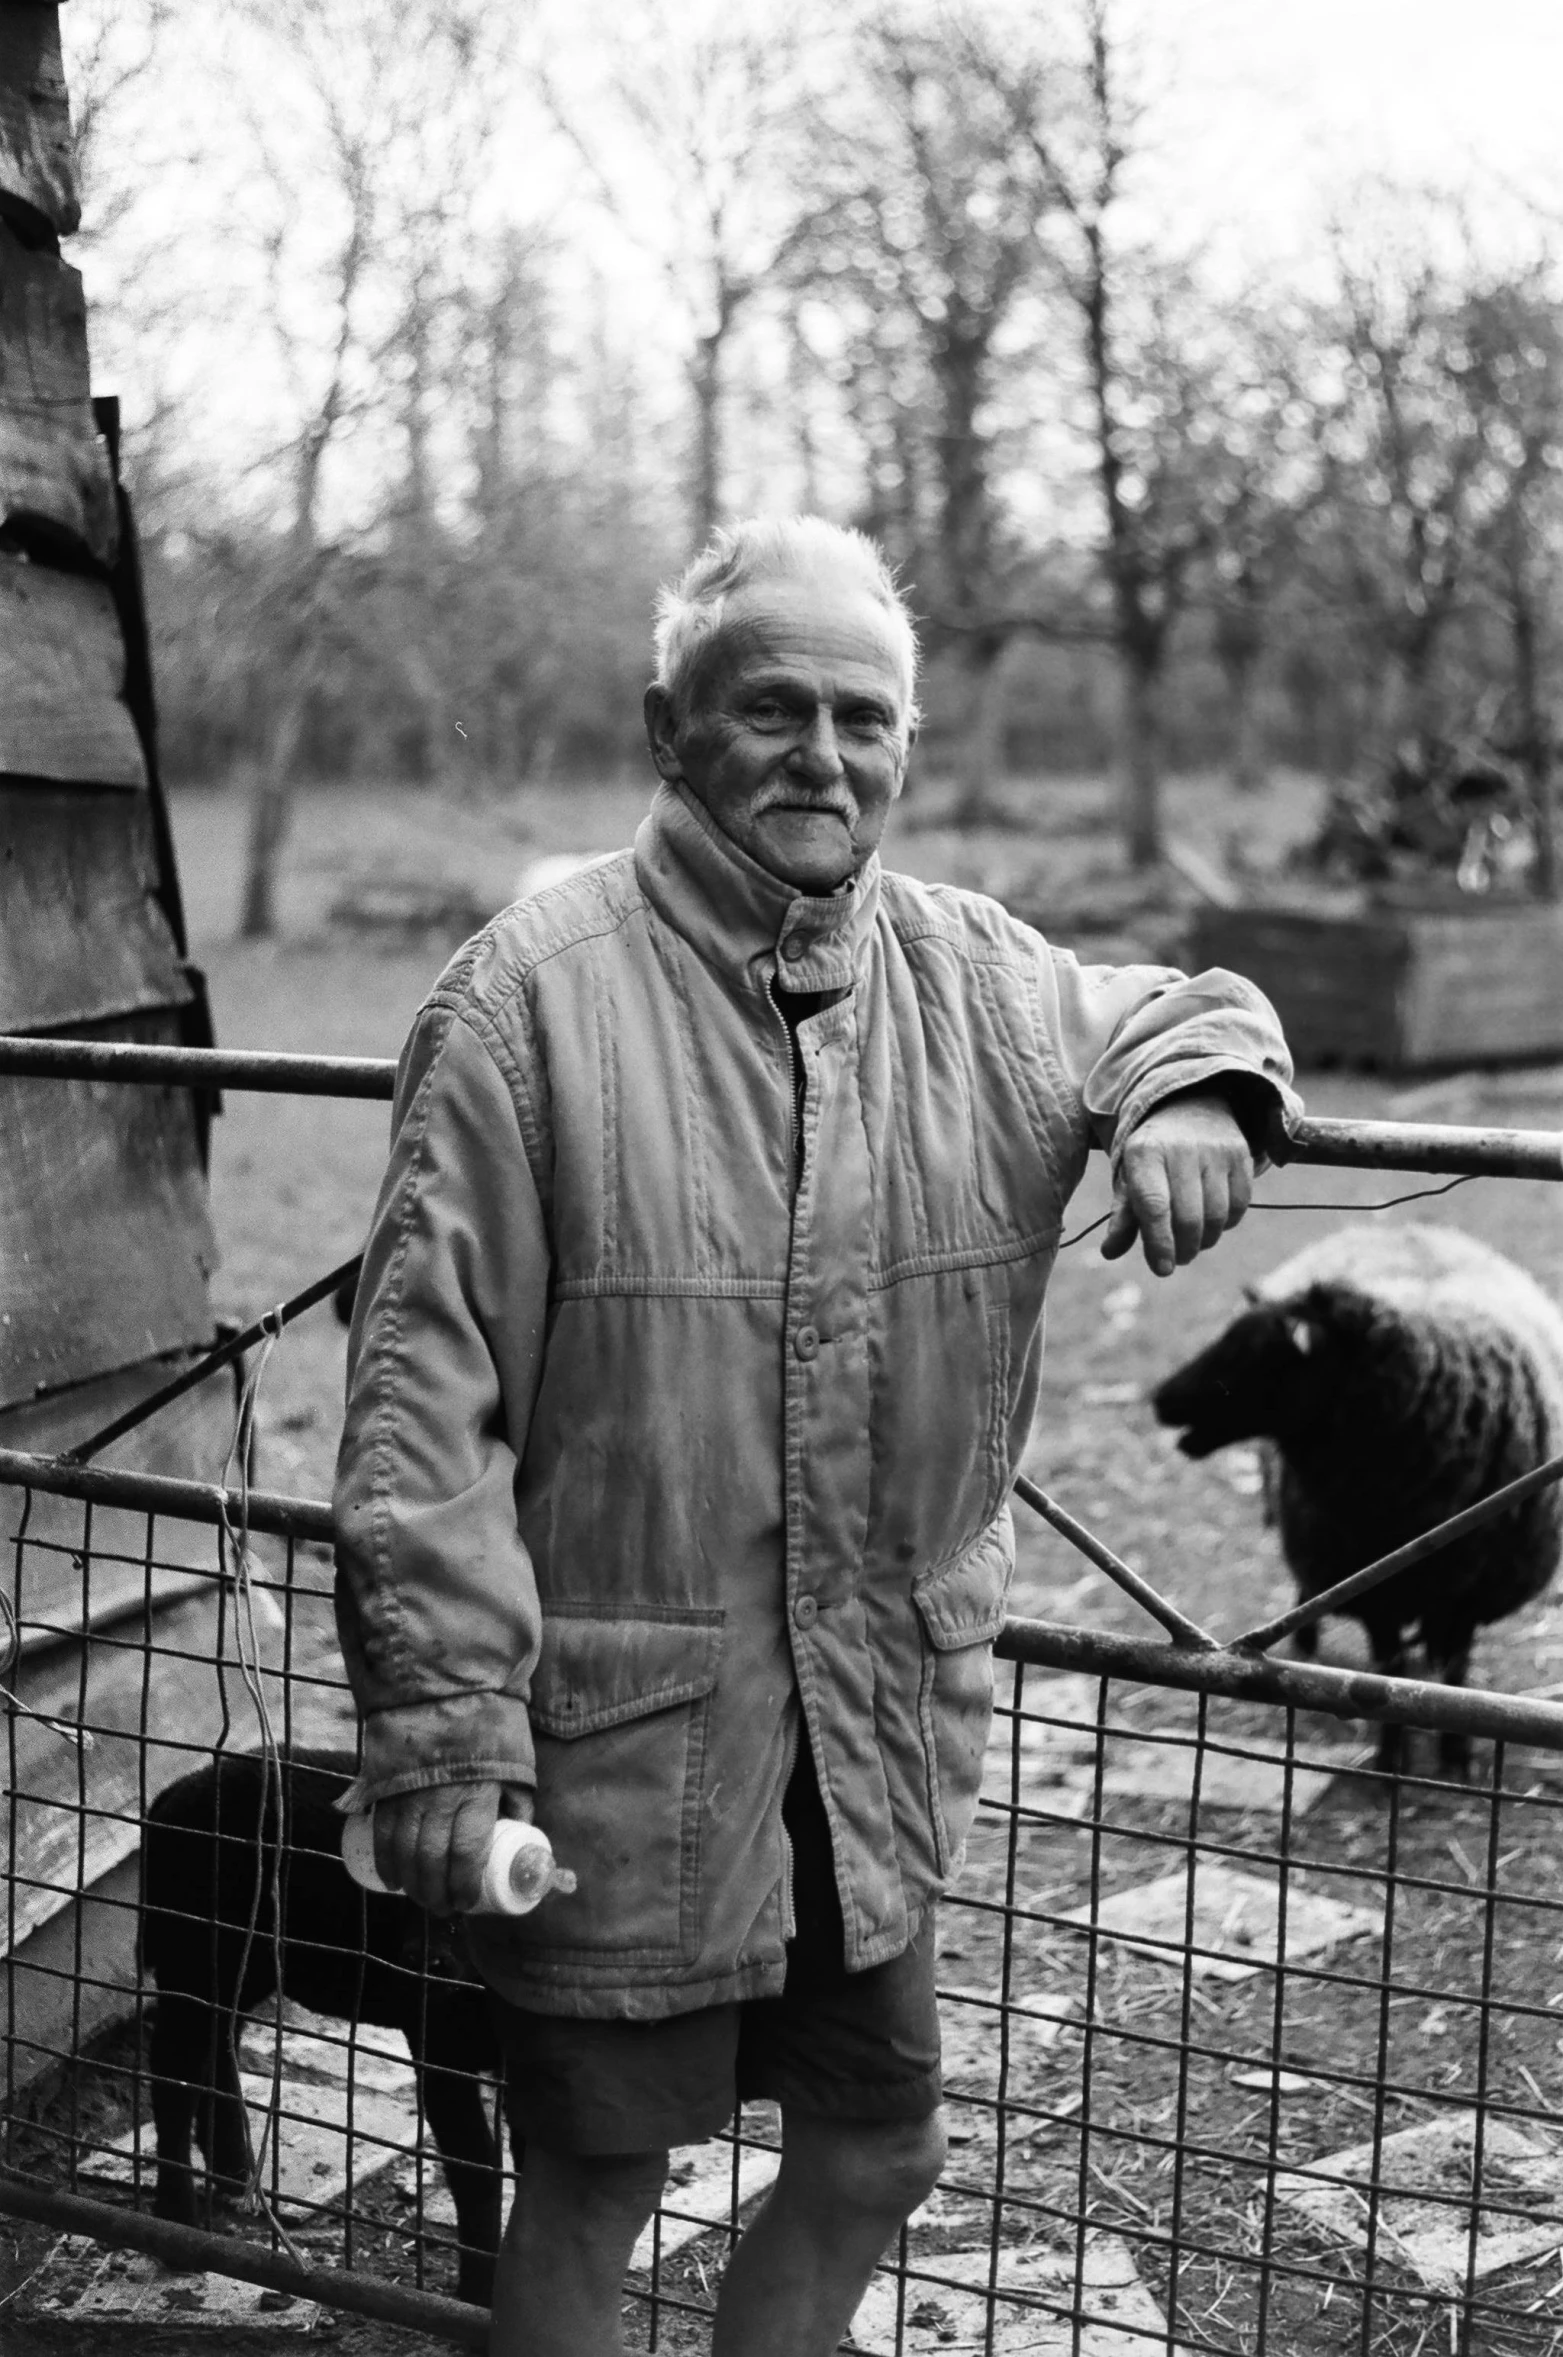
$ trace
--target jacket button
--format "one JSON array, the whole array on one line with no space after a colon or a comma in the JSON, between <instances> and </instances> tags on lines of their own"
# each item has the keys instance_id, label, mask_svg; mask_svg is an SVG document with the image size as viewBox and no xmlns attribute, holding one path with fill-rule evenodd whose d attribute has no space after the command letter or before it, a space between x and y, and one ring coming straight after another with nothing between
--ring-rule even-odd
<instances>
[{"instance_id":1,"label":"jacket button","mask_svg":"<svg viewBox=\"0 0 1563 2357\"><path fill-rule=\"evenodd\" d=\"M820 1337L817 1329L812 1325L805 1325L797 1331L794 1342L795 1355L801 1360L806 1362L811 1360L817 1355L820 1345Z\"/></svg>"},{"instance_id":2,"label":"jacket button","mask_svg":"<svg viewBox=\"0 0 1563 2357\"><path fill-rule=\"evenodd\" d=\"M789 963L801 962L809 953L809 945L805 938L798 934L786 937L781 946L782 957Z\"/></svg>"},{"instance_id":3,"label":"jacket button","mask_svg":"<svg viewBox=\"0 0 1563 2357\"><path fill-rule=\"evenodd\" d=\"M794 1605L793 1614L795 1625L800 1629L805 1631L812 1628L817 1620L819 1609L817 1599L812 1593L804 1593L798 1597Z\"/></svg>"}]
</instances>

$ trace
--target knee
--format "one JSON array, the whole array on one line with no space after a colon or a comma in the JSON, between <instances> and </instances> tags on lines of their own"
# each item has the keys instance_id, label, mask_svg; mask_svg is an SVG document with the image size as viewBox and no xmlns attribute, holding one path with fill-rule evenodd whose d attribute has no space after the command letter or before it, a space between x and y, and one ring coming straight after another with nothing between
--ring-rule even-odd
<instances>
[{"instance_id":1,"label":"knee","mask_svg":"<svg viewBox=\"0 0 1563 2357\"><path fill-rule=\"evenodd\" d=\"M627 2226L637 2233L655 2208L667 2178L667 2151L625 2155L585 2156L561 2154L527 2142L511 2226L517 2232L565 2233L592 2241Z\"/></svg>"},{"instance_id":2,"label":"knee","mask_svg":"<svg viewBox=\"0 0 1563 2357\"><path fill-rule=\"evenodd\" d=\"M933 2190L943 2170L947 2151L946 2123L942 2109L917 2122L835 2123L833 2131L821 2123L805 2162L821 2205L837 2211L845 2209L898 2224L922 2203Z\"/></svg>"}]
</instances>

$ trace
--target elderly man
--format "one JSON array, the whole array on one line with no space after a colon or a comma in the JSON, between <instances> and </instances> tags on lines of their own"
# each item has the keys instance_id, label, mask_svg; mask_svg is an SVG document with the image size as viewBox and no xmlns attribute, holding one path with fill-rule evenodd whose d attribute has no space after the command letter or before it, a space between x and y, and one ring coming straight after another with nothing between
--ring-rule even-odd
<instances>
[{"instance_id":1,"label":"elderly man","mask_svg":"<svg viewBox=\"0 0 1563 2357\"><path fill-rule=\"evenodd\" d=\"M518 1921L474 1916L468 1940L505 2020L510 2110L526 2159L499 2270L491 2348L513 2357L604 2357L617 2350L624 2269L663 2184L669 2147L710 2136L748 2096L780 2102L784 2151L775 2187L727 2268L714 2324L716 2357L826 2357L892 2234L937 2180L943 2157L934 1961L937 1906L972 1821L1014 1546L1006 1500L1038 1394L1043 1299L1065 1208L1093 1141L1112 1153L1116 1202L1103 1250L1142 1248L1159 1275L1211 1245L1247 1206L1253 1142L1291 1070L1271 1010L1233 975L1082 967L986 899L882 872L875 854L915 736L913 631L881 558L863 538L806 518L723 531L663 601L646 721L660 786L634 848L505 913L455 958L420 1015L402 1061L390 1154L357 1304L339 1482L339 1624L364 1723L364 1777L382 1875L437 1911L470 1906L497 1809L535 1816L578 1883Z\"/></svg>"}]
</instances>

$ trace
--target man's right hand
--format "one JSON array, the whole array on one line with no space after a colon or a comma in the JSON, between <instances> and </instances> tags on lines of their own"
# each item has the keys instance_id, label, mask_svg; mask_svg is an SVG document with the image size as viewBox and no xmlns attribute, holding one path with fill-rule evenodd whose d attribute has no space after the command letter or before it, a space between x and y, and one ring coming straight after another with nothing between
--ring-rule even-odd
<instances>
[{"instance_id":1,"label":"man's right hand","mask_svg":"<svg viewBox=\"0 0 1563 2357\"><path fill-rule=\"evenodd\" d=\"M376 1804L373 1812L375 1867L384 1884L400 1890L437 1917L470 1911L480 1898L483 1872L496 1819L501 1815L530 1822L533 1814L533 1794L524 1788L487 1782L422 1788Z\"/></svg>"}]
</instances>

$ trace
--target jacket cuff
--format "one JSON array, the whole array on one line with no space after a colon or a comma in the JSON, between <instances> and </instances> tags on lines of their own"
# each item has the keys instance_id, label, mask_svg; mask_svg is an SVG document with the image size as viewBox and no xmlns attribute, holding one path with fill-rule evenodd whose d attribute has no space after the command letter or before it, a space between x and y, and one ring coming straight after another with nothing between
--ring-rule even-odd
<instances>
[{"instance_id":1,"label":"jacket cuff","mask_svg":"<svg viewBox=\"0 0 1563 2357\"><path fill-rule=\"evenodd\" d=\"M337 1806L352 1814L407 1792L441 1786L490 1782L529 1788L535 1786L535 1754L526 1706L514 1694L490 1691L449 1695L368 1712L363 1721L363 1758L359 1775Z\"/></svg>"},{"instance_id":2,"label":"jacket cuff","mask_svg":"<svg viewBox=\"0 0 1563 2357\"><path fill-rule=\"evenodd\" d=\"M1277 1108L1288 1127L1303 1114L1302 1102L1296 1092L1253 1064L1213 1055L1178 1064L1175 1070L1152 1072L1131 1090L1119 1110L1114 1130L1110 1161L1115 1178L1129 1137L1158 1106L1182 1095L1201 1091L1224 1096L1248 1143L1257 1172L1270 1167L1264 1141Z\"/></svg>"}]
</instances>

